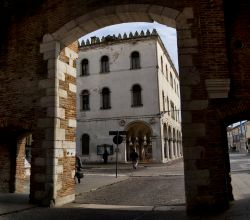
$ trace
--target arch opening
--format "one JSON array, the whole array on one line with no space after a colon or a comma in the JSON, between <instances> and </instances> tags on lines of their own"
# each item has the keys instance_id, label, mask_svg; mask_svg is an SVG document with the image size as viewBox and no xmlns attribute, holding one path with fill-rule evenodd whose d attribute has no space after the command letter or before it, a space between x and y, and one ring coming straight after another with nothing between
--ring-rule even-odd
<instances>
[{"instance_id":1,"label":"arch opening","mask_svg":"<svg viewBox=\"0 0 250 220\"><path fill-rule=\"evenodd\" d=\"M152 161L153 157L152 156L152 128L151 128L143 122L135 122L128 125L125 130L127 131L126 138L126 143L127 161L131 161L130 155L133 150L135 150L139 155L139 160L142 162L148 162Z\"/></svg>"},{"instance_id":2,"label":"arch opening","mask_svg":"<svg viewBox=\"0 0 250 220\"><path fill-rule=\"evenodd\" d=\"M177 27L177 32L183 30L190 31L189 19L193 16L192 8L186 8L180 11L166 7L156 9L153 13L150 8L154 6L142 7L138 17L134 17L135 9L133 3L125 11L126 15L117 9L124 9L124 6L115 6L116 10L114 11L107 7L76 18L57 30L56 32L45 35L40 49L44 56L44 60L48 60L48 76L52 78L52 83L55 83L55 88L60 90L58 106L46 106L53 111L53 116L58 118L54 125L59 130L54 134L59 135L60 144L71 146L62 150L63 160L71 162L74 161L75 150L74 148L76 136L74 135L77 123L75 119L76 113L74 108L76 101L76 83L75 79L77 75L76 67L78 55L78 43L76 40L85 34L111 24L115 24L123 22L134 21L144 21L151 22L156 21L163 24L166 24L171 27ZM162 147L158 150L152 150L153 154L157 155L158 160L165 162L168 160L176 158L181 156L176 149L175 138L169 138L169 154L175 153L175 157L164 158L164 151ZM149 123L153 124L158 123L159 116L170 117L167 111L157 113L157 117L148 118ZM57 203L56 199L60 193L66 190L63 184L60 189L52 189L53 200ZM172 77L178 78L176 69L171 61L168 62L172 65ZM157 145L161 145L164 138L157 137L153 140ZM74 198L73 194L70 195L59 200L65 202ZM102 137L102 141L101 145L107 144L107 138ZM180 38L181 47L185 47L186 43ZM152 157L142 153L141 159ZM52 177L51 182L57 184L58 179ZM114 94L113 90L109 95L111 99ZM97 43L96 38L92 38L93 43ZM96 90L100 97L101 89ZM42 196L38 198L32 197L36 200L41 200ZM59 124L64 124L66 120L66 126L62 127ZM91 61L89 59L88 68L90 68ZM56 137L45 137L52 140ZM73 180L67 180L71 185ZM110 65L110 70L107 75L112 73ZM123 119L118 122L122 125ZM171 73L161 74L167 76ZM90 110L92 109L91 105L92 99L90 102ZM104 112L108 115L106 107ZM169 53L165 56L169 59ZM181 132L181 126L177 129ZM58 134L65 134L65 137ZM173 116L171 120L176 120ZM94 140L94 138L90 137L90 140ZM145 97L143 93L143 102ZM68 102L73 104L67 105ZM161 71L165 71L164 67ZM171 68L167 68L169 72ZM180 94L176 95L180 98ZM83 114L87 114L86 110ZM163 126L159 128L163 130ZM102 18L105 14L105 19ZM148 154L152 153L149 150ZM57 169L55 165L54 170ZM59 122L63 120L63 123ZM100 158L98 155L96 158ZM84 78L89 77L89 75ZM143 87L143 92L145 91Z\"/></svg>"},{"instance_id":3,"label":"arch opening","mask_svg":"<svg viewBox=\"0 0 250 220\"><path fill-rule=\"evenodd\" d=\"M249 164L250 134L250 124L249 120L242 120L236 121L233 123L228 125L225 130L226 130L227 143L226 148L226 158L228 158L228 168L230 171L229 179L228 182L232 184L230 184L231 195L230 199L238 201L244 199L248 198L250 191L248 188L243 187L245 183L249 180L249 174L250 168Z\"/></svg>"},{"instance_id":4,"label":"arch opening","mask_svg":"<svg viewBox=\"0 0 250 220\"><path fill-rule=\"evenodd\" d=\"M30 191L31 164L32 135L30 131L20 127L16 127L16 125L0 129L0 138L1 166L0 170L1 174L1 178L0 182L1 186L0 188L0 192L9 193L21 193L28 198Z\"/></svg>"}]
</instances>

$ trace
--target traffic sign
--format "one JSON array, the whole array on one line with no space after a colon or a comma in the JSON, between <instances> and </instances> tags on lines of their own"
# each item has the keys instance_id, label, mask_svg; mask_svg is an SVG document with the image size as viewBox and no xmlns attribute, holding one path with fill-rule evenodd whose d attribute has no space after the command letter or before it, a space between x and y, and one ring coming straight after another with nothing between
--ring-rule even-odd
<instances>
[{"instance_id":1,"label":"traffic sign","mask_svg":"<svg viewBox=\"0 0 250 220\"><path fill-rule=\"evenodd\" d=\"M118 131L109 131L109 135L117 135L118 133Z\"/></svg>"},{"instance_id":2,"label":"traffic sign","mask_svg":"<svg viewBox=\"0 0 250 220\"><path fill-rule=\"evenodd\" d=\"M109 135L115 135L119 134L120 135L126 135L127 132L125 131L109 131Z\"/></svg>"},{"instance_id":3,"label":"traffic sign","mask_svg":"<svg viewBox=\"0 0 250 220\"><path fill-rule=\"evenodd\" d=\"M113 138L113 143L119 145L117 144L121 144L123 140L123 137L119 135L115 135Z\"/></svg>"},{"instance_id":4,"label":"traffic sign","mask_svg":"<svg viewBox=\"0 0 250 220\"><path fill-rule=\"evenodd\" d=\"M116 135L113 138L113 143L117 145L116 150L115 148L116 156L116 179L117 177L117 168L118 158L118 154L119 150L118 145L122 143L123 139L124 138L120 135L126 135L127 132L125 131L120 131L116 130L118 131L109 131L109 135Z\"/></svg>"}]
</instances>

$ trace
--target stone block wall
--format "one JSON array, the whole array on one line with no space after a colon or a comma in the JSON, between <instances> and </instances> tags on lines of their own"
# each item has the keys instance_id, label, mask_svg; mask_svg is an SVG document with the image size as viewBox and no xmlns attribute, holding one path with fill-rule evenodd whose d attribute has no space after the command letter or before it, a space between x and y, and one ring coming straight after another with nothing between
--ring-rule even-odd
<instances>
[{"instance_id":1,"label":"stone block wall","mask_svg":"<svg viewBox=\"0 0 250 220\"><path fill-rule=\"evenodd\" d=\"M61 186L57 188L57 195L59 198L74 194L75 186L74 176L75 172L75 164L76 142L76 70L75 61L78 56L77 52L79 43L75 42L68 46L64 48L60 53L58 61L58 67L60 71L61 78L59 80L59 107L63 113L60 119L60 129L64 130L63 145L62 153L58 159L58 165L62 166L62 172L57 177L62 181L58 181Z\"/></svg>"}]
</instances>

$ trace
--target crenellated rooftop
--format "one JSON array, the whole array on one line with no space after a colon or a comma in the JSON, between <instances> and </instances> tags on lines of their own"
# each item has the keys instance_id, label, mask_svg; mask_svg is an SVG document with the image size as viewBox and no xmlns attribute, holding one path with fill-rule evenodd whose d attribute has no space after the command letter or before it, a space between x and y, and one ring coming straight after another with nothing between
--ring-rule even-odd
<instances>
[{"instance_id":1,"label":"crenellated rooftop","mask_svg":"<svg viewBox=\"0 0 250 220\"><path fill-rule=\"evenodd\" d=\"M101 38L94 36L89 39L88 38L85 42L83 39L79 45L79 47L83 47L98 44L108 42L112 42L120 40L131 39L140 38L150 36L158 36L156 29L151 30L153 31L148 30L144 32L143 29L139 34L137 30L135 33L130 32L129 34L125 33L123 35L119 33L117 37L114 33L114 35L109 35L101 37Z\"/></svg>"},{"instance_id":2,"label":"crenellated rooftop","mask_svg":"<svg viewBox=\"0 0 250 220\"><path fill-rule=\"evenodd\" d=\"M176 76L178 77L178 73L168 52L159 35L156 29L153 29L151 32L148 28L146 31L141 30L140 34L137 30L135 33L130 32L127 34L128 33L123 33L123 36L120 32L117 36L115 34L111 35L103 36L100 38L95 36L89 37L91 38L84 41L83 39L80 44L78 40L79 46L78 44L79 49L86 49L101 45L107 43L115 43L120 42L124 40L137 39L149 37L153 36L158 37L158 40L162 47L165 53L165 54L168 58L169 62L170 62Z\"/></svg>"}]
</instances>

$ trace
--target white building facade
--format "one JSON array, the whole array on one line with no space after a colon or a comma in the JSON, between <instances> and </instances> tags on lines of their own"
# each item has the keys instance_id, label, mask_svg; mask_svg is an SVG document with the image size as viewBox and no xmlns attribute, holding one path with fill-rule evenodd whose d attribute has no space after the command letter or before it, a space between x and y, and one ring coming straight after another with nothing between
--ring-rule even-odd
<instances>
[{"instance_id":1,"label":"white building facade","mask_svg":"<svg viewBox=\"0 0 250 220\"><path fill-rule=\"evenodd\" d=\"M108 36L101 39L93 37L90 42L83 42L79 48L79 57L77 65L77 151L84 162L101 162L104 149L107 149L109 153L108 162L115 162L116 158L116 146L113 142L113 136L109 135L109 131L126 131L123 141L118 147L118 162L126 162L130 160L130 152L134 149L138 152L140 161L147 162L167 162L182 156L181 129L179 81L178 74L160 38L155 30L151 31L144 32L114 37L116 36Z\"/></svg>"},{"instance_id":2,"label":"white building facade","mask_svg":"<svg viewBox=\"0 0 250 220\"><path fill-rule=\"evenodd\" d=\"M228 144L229 150L234 151L241 153L249 153L250 145L250 121L241 121L237 123L237 125L232 124L231 126L228 126L227 130Z\"/></svg>"}]
</instances>

